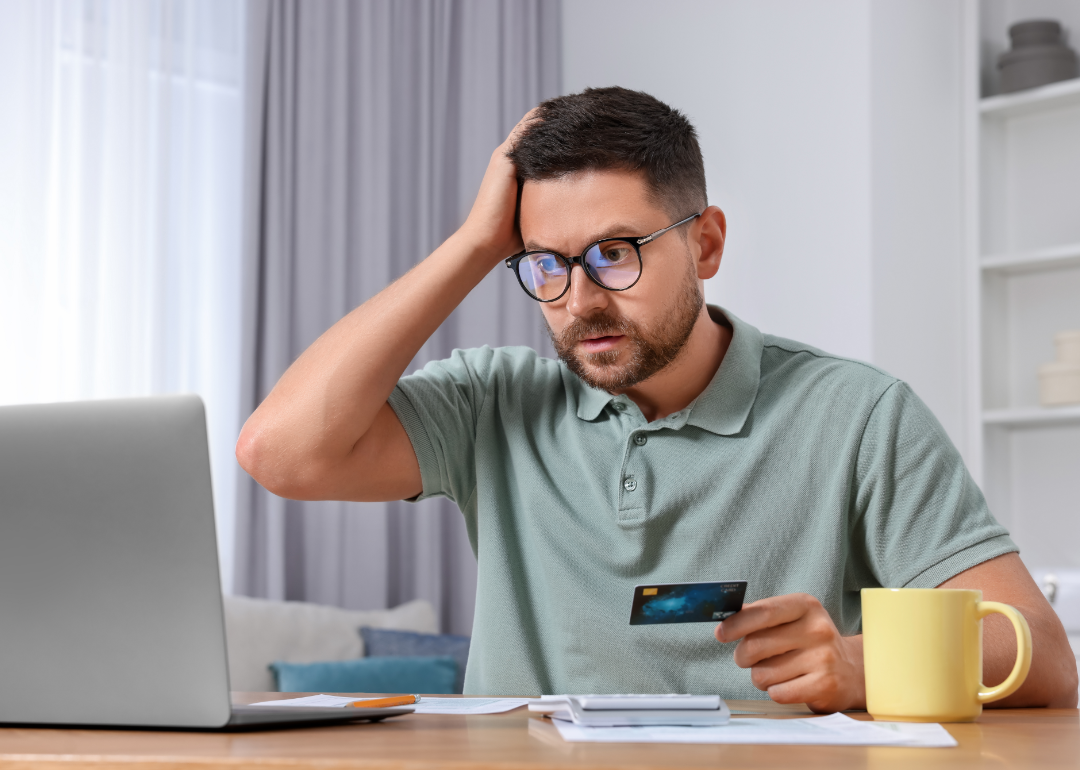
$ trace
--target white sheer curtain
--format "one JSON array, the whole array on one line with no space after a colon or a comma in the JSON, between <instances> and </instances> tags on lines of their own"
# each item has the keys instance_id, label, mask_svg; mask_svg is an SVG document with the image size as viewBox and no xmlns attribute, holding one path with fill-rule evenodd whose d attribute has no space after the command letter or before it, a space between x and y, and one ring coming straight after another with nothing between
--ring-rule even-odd
<instances>
[{"instance_id":1,"label":"white sheer curtain","mask_svg":"<svg viewBox=\"0 0 1080 770\"><path fill-rule=\"evenodd\" d=\"M2 404L184 392L200 393L207 405L223 576L231 577L236 476L232 448L238 428L239 363L241 138L244 7L240 0L0 0L0 400Z\"/></svg>"}]
</instances>

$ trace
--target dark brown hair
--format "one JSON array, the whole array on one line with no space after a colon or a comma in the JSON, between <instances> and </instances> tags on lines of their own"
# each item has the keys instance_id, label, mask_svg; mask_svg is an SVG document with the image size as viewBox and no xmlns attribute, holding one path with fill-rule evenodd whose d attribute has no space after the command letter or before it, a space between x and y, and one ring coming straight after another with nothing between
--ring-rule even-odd
<instances>
[{"instance_id":1,"label":"dark brown hair","mask_svg":"<svg viewBox=\"0 0 1080 770\"><path fill-rule=\"evenodd\" d=\"M620 169L643 172L649 191L656 202L676 220L701 211L707 206L706 183L702 157L695 129L685 115L648 94L619 87L588 88L581 93L553 98L539 105L535 118L525 129L508 155L517 167L519 181L541 181L581 171Z\"/></svg>"}]
</instances>

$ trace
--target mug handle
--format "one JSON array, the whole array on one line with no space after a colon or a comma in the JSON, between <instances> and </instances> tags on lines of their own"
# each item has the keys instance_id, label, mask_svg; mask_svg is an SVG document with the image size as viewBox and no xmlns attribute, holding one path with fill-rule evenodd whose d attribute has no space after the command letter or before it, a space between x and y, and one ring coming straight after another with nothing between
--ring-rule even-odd
<instances>
[{"instance_id":1,"label":"mug handle","mask_svg":"<svg viewBox=\"0 0 1080 770\"><path fill-rule=\"evenodd\" d=\"M987 687L981 684L977 697L980 705L1004 698L1016 691L1024 682L1030 670L1032 651L1032 641L1029 627L1023 615L1012 606L997 602L982 601L977 603L975 609L976 619L980 620L989 614L998 613L1005 615L1011 622L1016 633L1017 649L1017 659L1011 672L1002 683L994 687Z\"/></svg>"}]
</instances>

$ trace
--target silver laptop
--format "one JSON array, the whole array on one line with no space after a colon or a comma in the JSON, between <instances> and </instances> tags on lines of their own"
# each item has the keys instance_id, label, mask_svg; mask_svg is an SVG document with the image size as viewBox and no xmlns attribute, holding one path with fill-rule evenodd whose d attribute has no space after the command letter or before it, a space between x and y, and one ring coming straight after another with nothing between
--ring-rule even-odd
<instances>
[{"instance_id":1,"label":"silver laptop","mask_svg":"<svg viewBox=\"0 0 1080 770\"><path fill-rule=\"evenodd\" d=\"M198 396L173 396L120 400L0 407L0 723L49 726L93 726L212 730L231 730L375 720L412 711L408 709L322 709L231 706L204 408Z\"/></svg>"}]
</instances>

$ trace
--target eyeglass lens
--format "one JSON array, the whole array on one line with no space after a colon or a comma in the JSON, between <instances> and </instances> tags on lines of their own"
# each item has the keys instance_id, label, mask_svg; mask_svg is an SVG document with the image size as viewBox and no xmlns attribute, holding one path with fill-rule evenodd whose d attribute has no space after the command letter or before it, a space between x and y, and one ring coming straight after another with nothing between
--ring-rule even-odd
<instances>
[{"instance_id":1,"label":"eyeglass lens","mask_svg":"<svg viewBox=\"0 0 1080 770\"><path fill-rule=\"evenodd\" d=\"M637 250L630 242L619 240L607 240L591 246L583 256L583 262L591 277L602 286L616 290L626 289L636 282L641 272L641 263ZM518 262L518 273L522 283L529 293L541 301L551 301L562 295L568 287L570 279L568 265L564 259L555 254L539 252L527 255Z\"/></svg>"}]
</instances>

